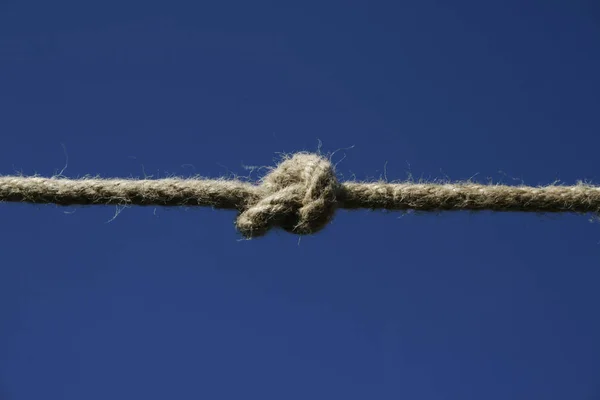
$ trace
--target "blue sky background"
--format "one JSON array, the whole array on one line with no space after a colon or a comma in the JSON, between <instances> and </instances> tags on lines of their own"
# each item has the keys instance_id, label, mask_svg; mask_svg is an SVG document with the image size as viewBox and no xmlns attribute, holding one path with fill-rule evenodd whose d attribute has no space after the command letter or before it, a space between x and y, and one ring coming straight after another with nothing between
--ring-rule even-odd
<instances>
[{"instance_id":1,"label":"blue sky background","mask_svg":"<svg viewBox=\"0 0 600 400\"><path fill-rule=\"evenodd\" d=\"M233 226L235 212L192 209L125 208L112 222L116 207L69 207L0 204L0 399L333 399L600 399L600 290L600 225L586 217L463 213L402 216L394 213L338 211L333 223L316 236L299 238L278 231L258 240L241 241ZM273 165L280 152L311 150L333 151L340 179L448 178L536 185L554 182L599 181L600 7L596 1L310 1L297 2L235 1L204 2L0 0L0 174L52 175L64 169L65 176L163 177L167 175L258 176L249 166Z\"/></svg>"}]
</instances>

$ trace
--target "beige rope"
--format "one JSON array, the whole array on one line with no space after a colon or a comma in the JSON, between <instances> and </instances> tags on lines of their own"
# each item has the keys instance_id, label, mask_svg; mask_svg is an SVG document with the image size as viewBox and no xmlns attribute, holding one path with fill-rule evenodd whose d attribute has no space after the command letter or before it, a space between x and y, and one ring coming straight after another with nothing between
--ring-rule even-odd
<instances>
[{"instance_id":1,"label":"beige rope","mask_svg":"<svg viewBox=\"0 0 600 400\"><path fill-rule=\"evenodd\" d=\"M485 210L498 211L599 213L600 209L600 187L586 185L537 187L475 184L471 183L396 183L338 182L333 166L328 159L315 154L298 153L286 159L273 169L256 185L236 180L207 180L174 178L151 180L117 179L76 179L9 176L0 177L0 201L36 203L51 203L61 205L89 205L93 204L175 206L210 206L223 209L235 209L240 211L235 225L243 235L249 238L263 235L274 226L298 234L310 234L320 231L332 218L336 208L434 211L441 210Z\"/></svg>"}]
</instances>

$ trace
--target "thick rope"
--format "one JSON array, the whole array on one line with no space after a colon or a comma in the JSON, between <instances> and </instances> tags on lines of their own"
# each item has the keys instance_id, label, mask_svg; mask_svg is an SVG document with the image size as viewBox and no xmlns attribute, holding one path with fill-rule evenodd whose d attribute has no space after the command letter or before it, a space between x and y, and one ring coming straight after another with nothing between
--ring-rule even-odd
<instances>
[{"instance_id":1,"label":"thick rope","mask_svg":"<svg viewBox=\"0 0 600 400\"><path fill-rule=\"evenodd\" d=\"M319 231L329 223L337 208L352 209L366 208L371 209L432 211L451 210L480 210L554 213L559 212L600 213L600 187L586 185L533 187L525 186L488 185L469 183L396 183L338 182L333 166L328 159L315 154L297 153L279 164L256 185L236 180L209 180L174 178L151 180L117 179L76 179L11 176L0 177L0 202L51 203L61 205L94 205L211 206L215 208L239 210L236 226L243 235L249 238L263 235L271 228L278 227L295 234L311 234Z\"/></svg>"}]
</instances>

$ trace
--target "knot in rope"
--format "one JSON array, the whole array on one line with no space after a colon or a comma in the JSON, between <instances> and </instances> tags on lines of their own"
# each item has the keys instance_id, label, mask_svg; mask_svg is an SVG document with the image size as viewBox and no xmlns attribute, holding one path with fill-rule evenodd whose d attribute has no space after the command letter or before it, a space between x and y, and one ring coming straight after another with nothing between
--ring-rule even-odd
<instances>
[{"instance_id":1,"label":"knot in rope","mask_svg":"<svg viewBox=\"0 0 600 400\"><path fill-rule=\"evenodd\" d=\"M336 206L336 196L339 186L333 167L329 160L315 154L297 153L294 156L284 161L263 178L259 190L260 196L247 205L238 217L236 223L238 229L245 237L249 238L264 235L270 228L277 227L296 234L309 234L317 232L327 225L333 217Z\"/></svg>"}]
</instances>

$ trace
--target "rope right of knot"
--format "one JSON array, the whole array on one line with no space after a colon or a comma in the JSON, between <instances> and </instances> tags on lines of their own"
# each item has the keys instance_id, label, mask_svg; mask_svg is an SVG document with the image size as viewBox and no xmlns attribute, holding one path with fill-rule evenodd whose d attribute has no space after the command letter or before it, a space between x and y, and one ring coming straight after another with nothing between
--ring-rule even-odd
<instances>
[{"instance_id":1,"label":"rope right of knot","mask_svg":"<svg viewBox=\"0 0 600 400\"><path fill-rule=\"evenodd\" d=\"M284 161L263 178L259 190L262 196L256 201L246 207L237 218L236 225L239 231L247 238L262 236L271 228L278 227L296 234L310 234L318 232L326 226L333 217L336 207L336 196L340 187L333 167L329 160L315 154L297 153L290 158Z\"/></svg>"}]
</instances>

